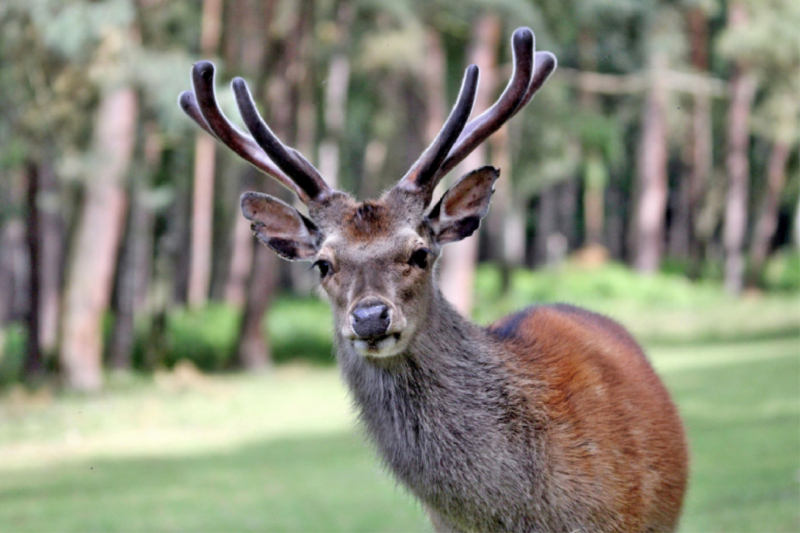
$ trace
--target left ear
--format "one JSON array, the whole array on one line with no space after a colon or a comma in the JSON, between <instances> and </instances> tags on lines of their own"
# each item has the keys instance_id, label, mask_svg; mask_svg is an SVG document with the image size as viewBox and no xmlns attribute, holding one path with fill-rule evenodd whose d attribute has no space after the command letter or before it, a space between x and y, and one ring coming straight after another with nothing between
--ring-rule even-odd
<instances>
[{"instance_id":1,"label":"left ear","mask_svg":"<svg viewBox=\"0 0 800 533\"><path fill-rule=\"evenodd\" d=\"M461 240L471 235L479 227L481 218L485 216L488 211L494 183L499 177L500 173L499 169L489 166L484 166L465 175L461 178L449 189L445 193L428 215L428 219L434 232L437 243L441 245Z\"/></svg>"}]
</instances>

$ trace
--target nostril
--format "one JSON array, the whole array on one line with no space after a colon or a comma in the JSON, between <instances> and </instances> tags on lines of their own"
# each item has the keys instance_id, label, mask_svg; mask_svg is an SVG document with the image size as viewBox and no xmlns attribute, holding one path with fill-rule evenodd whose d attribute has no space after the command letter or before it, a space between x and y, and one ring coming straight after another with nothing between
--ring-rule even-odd
<instances>
[{"instance_id":1,"label":"nostril","mask_svg":"<svg viewBox=\"0 0 800 533\"><path fill-rule=\"evenodd\" d=\"M384 335L388 329L391 321L389 307L383 304L372 304L356 307L352 313L352 323L353 329L359 337L371 337Z\"/></svg>"}]
</instances>

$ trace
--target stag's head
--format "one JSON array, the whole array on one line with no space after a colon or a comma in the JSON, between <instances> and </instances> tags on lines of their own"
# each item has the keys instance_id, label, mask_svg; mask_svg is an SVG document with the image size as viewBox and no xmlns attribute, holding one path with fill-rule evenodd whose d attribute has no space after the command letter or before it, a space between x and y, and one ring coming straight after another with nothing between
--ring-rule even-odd
<instances>
[{"instance_id":1,"label":"stag's head","mask_svg":"<svg viewBox=\"0 0 800 533\"><path fill-rule=\"evenodd\" d=\"M467 68L456 104L438 136L396 186L377 199L359 202L346 193L330 188L317 171L300 153L282 144L259 115L244 79L234 79L232 84L239 110L251 136L244 134L224 117L214 96L214 65L206 61L195 64L192 73L194 92L184 92L179 99L183 109L197 124L252 164L293 191L308 208L307 216L278 199L255 191L243 194L240 205L258 239L285 259L313 261L318 268L322 286L329 296L339 335L344 342L350 342L357 352L368 357L390 357L401 353L425 319L437 291L434 269L443 245L466 238L476 230L487 211L499 170L486 165L463 176L431 207L434 189L440 180L483 141L525 106L556 67L555 57L548 52L534 52L534 36L530 29L520 28L513 35L514 72L504 92L492 107L469 122L478 84L478 68L473 65Z\"/></svg>"}]
</instances>

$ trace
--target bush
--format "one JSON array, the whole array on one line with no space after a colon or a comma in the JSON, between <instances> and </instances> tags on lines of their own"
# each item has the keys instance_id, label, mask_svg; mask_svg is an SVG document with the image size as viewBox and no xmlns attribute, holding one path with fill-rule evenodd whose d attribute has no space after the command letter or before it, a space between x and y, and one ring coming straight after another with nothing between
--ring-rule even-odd
<instances>
[{"instance_id":1,"label":"bush","mask_svg":"<svg viewBox=\"0 0 800 533\"><path fill-rule=\"evenodd\" d=\"M333 323L331 311L327 303L317 298L280 298L273 305L267 318L267 323L270 341L272 345L273 358L275 362L283 362L300 359L316 363L329 364L334 363L333 348Z\"/></svg>"},{"instance_id":2,"label":"bush","mask_svg":"<svg viewBox=\"0 0 800 533\"><path fill-rule=\"evenodd\" d=\"M784 250L773 255L768 262L764 270L762 280L763 286L769 290L775 290L796 292L800 291L800 251L794 250Z\"/></svg>"},{"instance_id":3,"label":"bush","mask_svg":"<svg viewBox=\"0 0 800 533\"><path fill-rule=\"evenodd\" d=\"M476 276L476 318L481 321L492 320L507 313L537 303L561 302L602 309L610 303L624 303L645 307L662 307L681 308L726 298L720 285L710 282L693 282L681 275L661 273L649 275L641 275L620 264L610 263L598 268L587 268L576 264L568 263L558 268L538 270L517 269L512 273L509 291L501 295L501 274L494 265L481 265Z\"/></svg>"},{"instance_id":4,"label":"bush","mask_svg":"<svg viewBox=\"0 0 800 533\"><path fill-rule=\"evenodd\" d=\"M20 324L10 324L4 329L0 329L0 387L19 382L22 376L24 357L26 346L26 329Z\"/></svg>"},{"instance_id":5,"label":"bush","mask_svg":"<svg viewBox=\"0 0 800 533\"><path fill-rule=\"evenodd\" d=\"M197 309L180 308L172 311L166 316L164 353L159 363L171 368L179 361L185 359L204 371L218 371L229 367L236 350L240 328L241 312L222 303L212 303L203 308ZM263 326L267 328L274 362L300 360L328 364L333 362L332 349L332 319L330 311L326 303L315 298L279 298L271 308ZM141 369L147 366L145 362L146 345L150 342L148 327L137 328L137 340L134 356L135 366Z\"/></svg>"},{"instance_id":6,"label":"bush","mask_svg":"<svg viewBox=\"0 0 800 533\"><path fill-rule=\"evenodd\" d=\"M164 362L170 368L183 359L191 361L199 368L206 371L221 370L227 366L234 354L238 336L240 319L239 312L229 306L218 303L212 303L202 308L194 309L182 308L174 311L168 315L166 325L166 350Z\"/></svg>"}]
</instances>

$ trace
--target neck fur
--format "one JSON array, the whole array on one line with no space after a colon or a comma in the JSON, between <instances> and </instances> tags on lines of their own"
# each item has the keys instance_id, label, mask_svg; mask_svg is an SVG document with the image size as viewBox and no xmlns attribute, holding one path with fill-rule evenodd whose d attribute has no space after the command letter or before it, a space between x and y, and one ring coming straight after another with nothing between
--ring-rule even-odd
<instances>
[{"instance_id":1,"label":"neck fur","mask_svg":"<svg viewBox=\"0 0 800 533\"><path fill-rule=\"evenodd\" d=\"M509 406L518 402L499 348L482 329L459 315L437 291L424 325L410 344L407 353L385 360L378 360L362 357L340 338L338 355L343 375L352 393L361 420L387 466L420 498L437 509L462 508L465 502L479 503L487 497L486 488L497 482L497 490L508 481L509 472L524 472L515 458L525 456L518 452L529 445L522 442L525 438L517 429L497 422L508 420ZM481 473L481 480L471 478L477 472ZM519 479L520 486L530 485L525 480ZM493 451L489 460L486 449ZM484 487L480 493L475 487Z\"/></svg>"}]
</instances>

